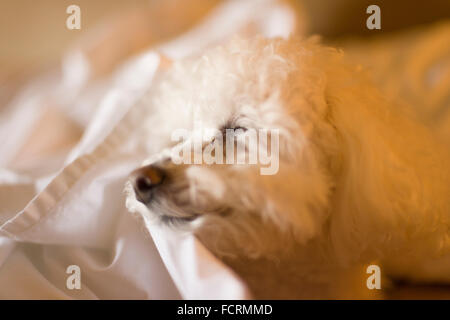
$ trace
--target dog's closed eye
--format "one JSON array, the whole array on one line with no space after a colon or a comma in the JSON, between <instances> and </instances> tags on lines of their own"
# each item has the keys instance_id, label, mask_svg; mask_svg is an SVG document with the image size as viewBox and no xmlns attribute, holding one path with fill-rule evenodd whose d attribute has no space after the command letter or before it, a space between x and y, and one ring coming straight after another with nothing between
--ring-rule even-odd
<instances>
[{"instance_id":1,"label":"dog's closed eye","mask_svg":"<svg viewBox=\"0 0 450 320\"><path fill-rule=\"evenodd\" d=\"M247 128L239 125L237 124L238 120L239 119L243 117L234 117L230 120L229 120L219 128L223 135L224 134L228 131L226 130L233 130L238 133L247 131Z\"/></svg>"},{"instance_id":2,"label":"dog's closed eye","mask_svg":"<svg viewBox=\"0 0 450 320\"><path fill-rule=\"evenodd\" d=\"M243 133L247 131L248 129L244 127L238 126L231 126L229 127L223 127L221 130L222 135L224 136L229 132L233 133L235 136Z\"/></svg>"},{"instance_id":3,"label":"dog's closed eye","mask_svg":"<svg viewBox=\"0 0 450 320\"><path fill-rule=\"evenodd\" d=\"M225 125L221 127L220 131L220 135L213 140L213 141L219 137L224 141L228 138L229 138L235 137L247 131L248 129L244 127L231 125Z\"/></svg>"},{"instance_id":4,"label":"dog's closed eye","mask_svg":"<svg viewBox=\"0 0 450 320\"><path fill-rule=\"evenodd\" d=\"M222 126L217 134L209 143L210 145L214 144L219 140L222 144L224 148L224 152L225 154L225 149L226 141L228 140L232 141L236 139L239 135L243 134L248 130L246 127L231 125L232 124L229 124Z\"/></svg>"},{"instance_id":5,"label":"dog's closed eye","mask_svg":"<svg viewBox=\"0 0 450 320\"><path fill-rule=\"evenodd\" d=\"M222 130L226 130L224 131L229 130L234 130L235 132L239 130L243 131L243 132L247 131L247 128L239 126L236 126L232 127L227 127Z\"/></svg>"},{"instance_id":6,"label":"dog's closed eye","mask_svg":"<svg viewBox=\"0 0 450 320\"><path fill-rule=\"evenodd\" d=\"M238 125L236 119L226 122L223 126L221 126L220 130L223 135L228 131L233 130L236 134L247 131L248 129L245 127Z\"/></svg>"}]
</instances>

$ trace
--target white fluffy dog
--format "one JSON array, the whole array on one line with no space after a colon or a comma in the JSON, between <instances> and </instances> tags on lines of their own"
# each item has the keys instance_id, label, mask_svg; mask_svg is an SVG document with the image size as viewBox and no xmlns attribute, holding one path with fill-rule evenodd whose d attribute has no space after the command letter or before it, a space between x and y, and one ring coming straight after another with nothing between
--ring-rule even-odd
<instances>
[{"instance_id":1,"label":"white fluffy dog","mask_svg":"<svg viewBox=\"0 0 450 320\"><path fill-rule=\"evenodd\" d=\"M148 117L143 121L140 135L155 154L147 164L132 174L131 181L137 198L146 205L150 213L171 226L194 232L210 250L229 264L246 280L256 297L264 298L329 297L344 297L331 289L338 287L339 275L371 262L379 263L383 275L420 282L450 282L450 155L448 146L441 145L407 108L383 95L357 67L345 61L345 56L338 50L322 46L314 40L269 40L259 38L251 40L235 40L226 46L213 49L200 58L177 62L157 82L141 104L148 109ZM172 148L180 147L171 139L173 131L182 128L194 132L202 127L224 129L277 129L279 133L279 170L273 175L260 175L260 165L204 164L174 164L170 157ZM367 285L364 277L360 287ZM203 142L203 147L213 140Z\"/></svg>"}]
</instances>

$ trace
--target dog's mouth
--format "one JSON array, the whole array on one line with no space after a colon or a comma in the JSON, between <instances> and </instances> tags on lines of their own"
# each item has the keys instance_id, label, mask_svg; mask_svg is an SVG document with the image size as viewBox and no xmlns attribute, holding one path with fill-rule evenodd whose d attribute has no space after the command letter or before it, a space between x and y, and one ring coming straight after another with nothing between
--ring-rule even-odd
<instances>
[{"instance_id":1,"label":"dog's mouth","mask_svg":"<svg viewBox=\"0 0 450 320\"><path fill-rule=\"evenodd\" d=\"M168 178L165 184L156 189L152 190L151 195L146 196L144 199L135 192L135 198L147 207L152 214L160 220L163 224L172 225L185 225L195 221L199 218L212 215L221 216L226 216L232 209L219 204L214 201L210 200L200 204L192 197L193 189L191 189L187 182L170 183Z\"/></svg>"},{"instance_id":2,"label":"dog's mouth","mask_svg":"<svg viewBox=\"0 0 450 320\"><path fill-rule=\"evenodd\" d=\"M151 191L151 192L143 197L141 196L135 191L136 196L136 200L142 203L164 223L170 224L184 222L184 223L193 221L200 215L197 208L196 208L190 203L189 198L186 194L190 192L188 186L181 187L180 185L174 186L168 184Z\"/></svg>"},{"instance_id":3,"label":"dog's mouth","mask_svg":"<svg viewBox=\"0 0 450 320\"><path fill-rule=\"evenodd\" d=\"M195 220L199 217L198 216L184 217L175 216L171 215L160 215L159 217L162 223L169 225L186 224Z\"/></svg>"},{"instance_id":4,"label":"dog's mouth","mask_svg":"<svg viewBox=\"0 0 450 320\"><path fill-rule=\"evenodd\" d=\"M158 186L150 182L150 178L137 175L135 170L130 176L129 183L134 192L128 194L133 197L138 201L146 206L155 217L159 218L162 223L170 225L175 225L185 224L193 221L200 216L199 212L199 208L194 208L194 206L190 201L189 192L189 185L181 180L175 183L167 175L159 180Z\"/></svg>"},{"instance_id":5,"label":"dog's mouth","mask_svg":"<svg viewBox=\"0 0 450 320\"><path fill-rule=\"evenodd\" d=\"M173 168L167 165L154 164L142 167L134 171L130 174L129 183L133 190L135 199L146 206L152 214L160 219L163 223L170 224L174 224L189 223L194 221L198 218L213 215L218 215L223 216L232 211L231 208L222 203L216 198L212 197L210 191L211 187L205 188L204 186L200 187L196 183L191 180L186 178L186 168L179 166Z\"/></svg>"}]
</instances>

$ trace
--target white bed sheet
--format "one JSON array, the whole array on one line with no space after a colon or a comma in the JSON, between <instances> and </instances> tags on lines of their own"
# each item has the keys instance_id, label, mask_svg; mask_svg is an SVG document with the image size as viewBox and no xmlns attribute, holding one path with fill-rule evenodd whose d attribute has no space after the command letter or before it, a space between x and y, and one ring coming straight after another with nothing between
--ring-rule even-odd
<instances>
[{"instance_id":1,"label":"white bed sheet","mask_svg":"<svg viewBox=\"0 0 450 320\"><path fill-rule=\"evenodd\" d=\"M194 236L164 229L126 211L123 190L128 174L142 163L146 155L132 148L133 123L139 120L139 109L131 107L149 87L160 62L158 51L176 59L200 53L206 47L218 43L251 26L255 32L270 36L287 36L294 28L294 15L288 8L270 0L229 1L217 8L199 25L179 38L158 48L152 48L122 65L113 75L107 86L98 90L94 97L102 96L99 107L95 108L97 101L90 95L83 96L83 104L74 102L61 109L67 116L85 120L87 125L81 141L61 162L50 165L45 176L18 174L10 169L11 161L24 142L29 130L43 111L39 106L40 99L48 90L55 90L67 102L69 93L75 100L82 96L82 84L89 66L81 54L72 54L68 63L77 68L66 68L61 85L56 85L57 79L50 86L33 85L15 100L9 114L4 113L0 119L0 201L0 298L5 299L198 299L243 299L251 297L244 283L229 269L208 252ZM81 273L81 289L69 289L65 283L70 275L66 271L70 265L79 265ZM69 79L75 79L71 88Z\"/></svg>"}]
</instances>

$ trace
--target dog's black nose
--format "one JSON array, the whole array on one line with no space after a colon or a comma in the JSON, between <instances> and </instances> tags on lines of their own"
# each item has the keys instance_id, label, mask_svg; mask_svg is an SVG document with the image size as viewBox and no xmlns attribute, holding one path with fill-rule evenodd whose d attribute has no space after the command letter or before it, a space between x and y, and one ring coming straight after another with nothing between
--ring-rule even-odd
<instances>
[{"instance_id":1,"label":"dog's black nose","mask_svg":"<svg viewBox=\"0 0 450 320\"><path fill-rule=\"evenodd\" d=\"M163 169L150 165L138 169L134 171L131 175L131 179L136 195L137 200L145 204L150 202L155 189L162 184L166 176L166 175Z\"/></svg>"}]
</instances>

